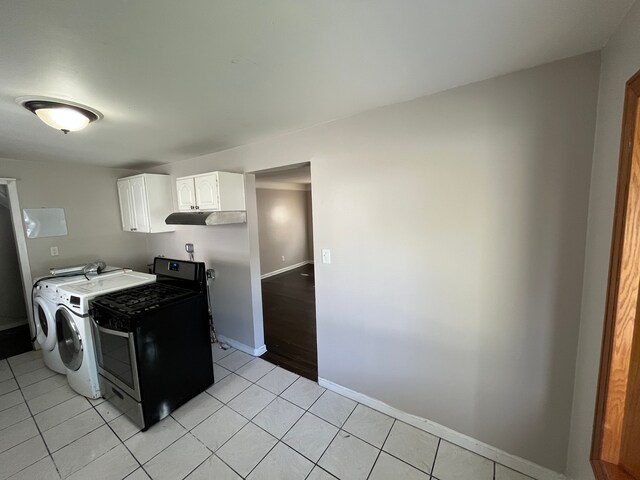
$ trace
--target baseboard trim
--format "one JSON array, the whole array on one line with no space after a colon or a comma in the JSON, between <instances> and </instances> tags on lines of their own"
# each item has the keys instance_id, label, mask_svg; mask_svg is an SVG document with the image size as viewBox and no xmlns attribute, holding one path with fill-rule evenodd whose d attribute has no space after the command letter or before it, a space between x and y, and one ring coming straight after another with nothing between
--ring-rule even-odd
<instances>
[{"instance_id":1,"label":"baseboard trim","mask_svg":"<svg viewBox=\"0 0 640 480\"><path fill-rule=\"evenodd\" d=\"M378 400L335 383L323 378L319 377L318 381L319 385L339 394L377 410L413 426L480 455L538 480L567 480L565 475L558 473L527 460L508 453L434 422L405 412Z\"/></svg>"},{"instance_id":2,"label":"baseboard trim","mask_svg":"<svg viewBox=\"0 0 640 480\"><path fill-rule=\"evenodd\" d=\"M255 356L260 356L268 351L265 344L255 349L239 342L235 340L229 338L222 335L217 335L219 343L225 343L234 348L250 355Z\"/></svg>"},{"instance_id":3,"label":"baseboard trim","mask_svg":"<svg viewBox=\"0 0 640 480\"><path fill-rule=\"evenodd\" d=\"M261 280L262 279L268 278L295 269L310 263L313 263L307 260L287 267L270 272L260 276Z\"/></svg>"}]
</instances>

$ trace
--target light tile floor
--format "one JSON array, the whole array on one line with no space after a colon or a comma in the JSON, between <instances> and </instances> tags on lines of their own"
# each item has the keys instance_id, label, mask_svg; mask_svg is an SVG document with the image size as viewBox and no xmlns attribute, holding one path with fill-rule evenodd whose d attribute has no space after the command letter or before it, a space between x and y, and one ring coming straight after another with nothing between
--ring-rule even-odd
<instances>
[{"instance_id":1,"label":"light tile floor","mask_svg":"<svg viewBox=\"0 0 640 480\"><path fill-rule=\"evenodd\" d=\"M364 480L526 480L530 478L375 410L325 389L312 382L262 360L233 349L221 350L217 345L213 347L215 384L145 432L141 432L117 409L102 400L89 400L76 394L68 386L64 377L45 368L39 352L29 352L0 362L0 479L157 479L180 479L321 480L325 479Z\"/></svg>"}]
</instances>

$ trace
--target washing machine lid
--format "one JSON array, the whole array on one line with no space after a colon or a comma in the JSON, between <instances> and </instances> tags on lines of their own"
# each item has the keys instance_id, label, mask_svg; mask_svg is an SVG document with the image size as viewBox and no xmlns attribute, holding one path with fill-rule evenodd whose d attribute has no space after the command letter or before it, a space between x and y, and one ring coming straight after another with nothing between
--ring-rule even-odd
<instances>
[{"instance_id":1,"label":"washing machine lid","mask_svg":"<svg viewBox=\"0 0 640 480\"><path fill-rule=\"evenodd\" d=\"M62 287L60 291L82 297L91 297L106 293L147 283L153 283L156 279L155 275L138 272L123 272L123 273L106 276L98 276L88 280L75 282Z\"/></svg>"},{"instance_id":2,"label":"washing machine lid","mask_svg":"<svg viewBox=\"0 0 640 480\"><path fill-rule=\"evenodd\" d=\"M67 284L85 280L88 278L83 274L78 274L74 275L66 275L54 276L50 275L36 278L34 281L34 285L39 285L43 287L47 286L56 288L66 284ZM103 272L99 275L109 275L113 273L120 273L131 270L113 266L107 266Z\"/></svg>"},{"instance_id":3,"label":"washing machine lid","mask_svg":"<svg viewBox=\"0 0 640 480\"><path fill-rule=\"evenodd\" d=\"M55 318L58 349L63 364L69 369L75 371L81 367L83 361L84 351L83 340L76 325L73 313L72 313L63 306L56 311Z\"/></svg>"},{"instance_id":4,"label":"washing machine lid","mask_svg":"<svg viewBox=\"0 0 640 480\"><path fill-rule=\"evenodd\" d=\"M44 288L55 288L61 286L65 284L76 282L81 280L85 278L84 275L72 275L74 276L48 277L41 277L36 279L34 283Z\"/></svg>"}]
</instances>

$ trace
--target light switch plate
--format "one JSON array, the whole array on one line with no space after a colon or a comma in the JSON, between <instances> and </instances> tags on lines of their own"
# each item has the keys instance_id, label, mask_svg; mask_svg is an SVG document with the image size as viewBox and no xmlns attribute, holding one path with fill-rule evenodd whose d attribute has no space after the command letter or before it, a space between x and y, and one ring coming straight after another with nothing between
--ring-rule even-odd
<instances>
[{"instance_id":1,"label":"light switch plate","mask_svg":"<svg viewBox=\"0 0 640 480\"><path fill-rule=\"evenodd\" d=\"M57 246L52 246L54 247L50 247L50 252L51 256L57 256L59 255L59 251Z\"/></svg>"},{"instance_id":2,"label":"light switch plate","mask_svg":"<svg viewBox=\"0 0 640 480\"><path fill-rule=\"evenodd\" d=\"M322 263L325 264L331 264L331 253L330 249L322 249Z\"/></svg>"}]
</instances>

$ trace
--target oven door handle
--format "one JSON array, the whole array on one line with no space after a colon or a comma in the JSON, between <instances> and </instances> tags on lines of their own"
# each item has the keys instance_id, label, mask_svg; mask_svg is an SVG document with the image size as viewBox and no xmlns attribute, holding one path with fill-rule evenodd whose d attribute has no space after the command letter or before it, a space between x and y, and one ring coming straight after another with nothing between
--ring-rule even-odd
<instances>
[{"instance_id":1,"label":"oven door handle","mask_svg":"<svg viewBox=\"0 0 640 480\"><path fill-rule=\"evenodd\" d=\"M101 326L92 318L92 320L95 325L99 331L105 333L105 334L114 335L126 338L129 338L131 334L130 333L122 332L115 330L106 328Z\"/></svg>"}]
</instances>

